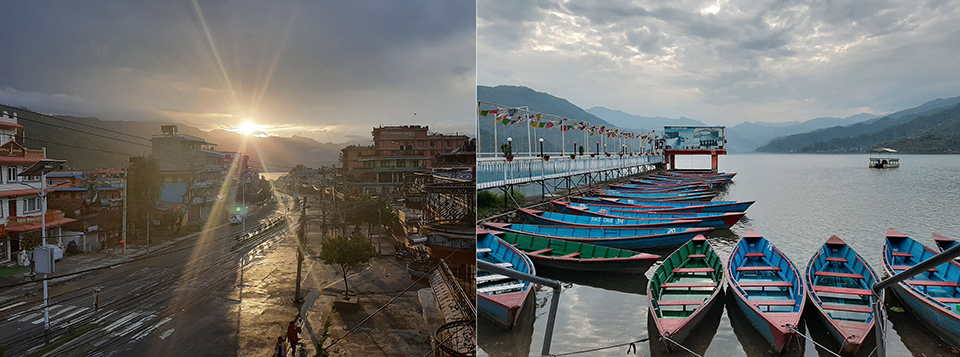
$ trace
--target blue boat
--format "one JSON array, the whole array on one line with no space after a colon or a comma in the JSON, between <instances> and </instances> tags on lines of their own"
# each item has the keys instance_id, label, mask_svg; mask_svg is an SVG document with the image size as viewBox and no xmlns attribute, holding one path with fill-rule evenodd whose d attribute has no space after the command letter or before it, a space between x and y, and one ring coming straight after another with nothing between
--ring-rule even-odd
<instances>
[{"instance_id":1,"label":"blue boat","mask_svg":"<svg viewBox=\"0 0 960 357\"><path fill-rule=\"evenodd\" d=\"M873 304L877 301L870 287L879 280L877 274L862 257L837 236L831 236L811 259L804 274L804 282L811 304L817 308L820 317L831 332L831 336L837 339L846 355L855 355L867 337L872 336L871 331L874 325L874 317ZM882 293L879 298L882 306Z\"/></svg>"},{"instance_id":2,"label":"blue boat","mask_svg":"<svg viewBox=\"0 0 960 357\"><path fill-rule=\"evenodd\" d=\"M957 290L960 286L960 265L955 261L950 261L892 286L893 291L915 316L944 341L953 346L960 346L960 315L957 310L960 306L960 295ZM883 250L883 266L886 274L893 275L903 271L938 254L939 253L893 229L888 229Z\"/></svg>"},{"instance_id":3,"label":"blue boat","mask_svg":"<svg viewBox=\"0 0 960 357\"><path fill-rule=\"evenodd\" d=\"M687 194L683 193L640 193L626 192L618 190L601 190L593 190L594 194L601 197L627 198L634 199L640 199L652 201L709 201L717 194L713 192L691 193Z\"/></svg>"},{"instance_id":4,"label":"blue boat","mask_svg":"<svg viewBox=\"0 0 960 357\"><path fill-rule=\"evenodd\" d=\"M477 270L476 286L478 311L484 316L505 328L509 329L513 327L532 290L532 283L489 272ZM488 232L477 229L477 259L535 276L535 269L533 264L527 256L508 243Z\"/></svg>"},{"instance_id":5,"label":"blue boat","mask_svg":"<svg viewBox=\"0 0 960 357\"><path fill-rule=\"evenodd\" d=\"M625 207L625 209L635 208L642 209L695 209L699 212L744 212L756 201L723 201L701 202L654 201L619 198L570 197L571 199L580 203L610 205L619 205Z\"/></svg>"},{"instance_id":6,"label":"blue boat","mask_svg":"<svg viewBox=\"0 0 960 357\"><path fill-rule=\"evenodd\" d=\"M577 215L584 215L601 217L620 218L643 220L664 220L687 219L698 219L702 222L696 226L701 227L729 228L738 222L744 215L743 213L726 213L722 212L714 213L657 213L626 210L613 209L598 207L586 207L574 206L567 202L555 201L550 202L562 213Z\"/></svg>"},{"instance_id":7,"label":"blue boat","mask_svg":"<svg viewBox=\"0 0 960 357\"><path fill-rule=\"evenodd\" d=\"M600 217L582 216L519 208L518 210L522 219L527 222L532 224L549 225L560 225L575 226L593 228L634 228L638 229L655 228L686 227L694 227L701 223L700 219L681 220L641 220Z\"/></svg>"},{"instance_id":8,"label":"blue boat","mask_svg":"<svg viewBox=\"0 0 960 357\"><path fill-rule=\"evenodd\" d=\"M684 244L698 235L708 236L714 230L710 228L675 228L653 229L637 229L610 227L606 228L594 228L553 225L535 225L506 223L484 222L484 226L493 230L568 241L611 247L620 249L637 250L652 248L678 246Z\"/></svg>"},{"instance_id":9,"label":"blue boat","mask_svg":"<svg viewBox=\"0 0 960 357\"><path fill-rule=\"evenodd\" d=\"M755 231L749 230L734 248L726 264L725 274L730 289L736 297L735 301L749 321L774 348L777 353L782 352L787 343L796 335L806 297L801 278L795 266L786 255Z\"/></svg>"},{"instance_id":10,"label":"blue boat","mask_svg":"<svg viewBox=\"0 0 960 357\"><path fill-rule=\"evenodd\" d=\"M933 233L933 239L939 251L942 252L958 244L959 243L955 240L936 233Z\"/></svg>"}]
</instances>

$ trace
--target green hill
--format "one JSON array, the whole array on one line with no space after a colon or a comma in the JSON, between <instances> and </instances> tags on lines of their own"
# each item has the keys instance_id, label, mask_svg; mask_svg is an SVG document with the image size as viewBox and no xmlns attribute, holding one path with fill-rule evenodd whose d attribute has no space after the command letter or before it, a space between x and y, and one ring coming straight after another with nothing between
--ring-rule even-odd
<instances>
[{"instance_id":1,"label":"green hill","mask_svg":"<svg viewBox=\"0 0 960 357\"><path fill-rule=\"evenodd\" d=\"M875 147L880 146L893 148L905 153L949 153L960 152L960 105L944 109L942 108L926 112L926 115L916 117L907 122L888 127L878 131L853 137L840 138L818 143L804 148L799 152L827 152L834 153L857 152L866 152Z\"/></svg>"},{"instance_id":2,"label":"green hill","mask_svg":"<svg viewBox=\"0 0 960 357\"><path fill-rule=\"evenodd\" d=\"M851 142L844 142L842 138L854 138L862 135L879 132L885 129L907 123L920 117L932 115L947 108L960 104L960 97L940 99L927 102L917 107L906 109L880 118L872 119L851 125L826 128L820 129L805 133L791 135L777 138L756 149L759 152L791 152L832 151L836 150L843 151L841 147L846 146L852 149ZM828 143L835 140L840 140L834 145L821 146L817 149L811 147L819 143Z\"/></svg>"}]
</instances>

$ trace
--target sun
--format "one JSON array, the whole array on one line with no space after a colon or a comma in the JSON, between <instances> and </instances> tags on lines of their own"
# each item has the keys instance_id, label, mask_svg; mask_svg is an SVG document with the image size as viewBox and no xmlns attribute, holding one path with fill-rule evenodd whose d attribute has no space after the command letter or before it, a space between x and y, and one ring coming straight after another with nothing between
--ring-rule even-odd
<instances>
[{"instance_id":1,"label":"sun","mask_svg":"<svg viewBox=\"0 0 960 357\"><path fill-rule=\"evenodd\" d=\"M238 127L238 131L244 135L253 135L261 130L261 126L255 124L251 122L244 122Z\"/></svg>"}]
</instances>

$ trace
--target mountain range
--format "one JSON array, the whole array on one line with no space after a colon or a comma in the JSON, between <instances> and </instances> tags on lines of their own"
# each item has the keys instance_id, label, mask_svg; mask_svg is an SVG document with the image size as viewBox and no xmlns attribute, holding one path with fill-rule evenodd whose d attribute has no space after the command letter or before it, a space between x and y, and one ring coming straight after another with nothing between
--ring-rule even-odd
<instances>
[{"instance_id":1,"label":"mountain range","mask_svg":"<svg viewBox=\"0 0 960 357\"><path fill-rule=\"evenodd\" d=\"M954 124L960 127L960 116L954 117L951 109L960 104L960 97L931 100L918 106L883 115L862 113L843 118L823 117L802 121L780 122L744 122L726 129L727 149L732 152L862 152L882 144L896 149L898 145L906 152L929 153L960 152L960 131L953 133ZM677 118L647 117L598 106L584 110L565 99L524 87L516 86L478 86L478 100L504 107L526 106L530 111L641 132L664 126L686 126L711 125L711 123L684 117ZM500 126L494 121L480 119L479 129L482 152L493 151L493 131L496 127L498 144L505 143L508 136L514 138L515 151L526 151L528 147L536 151L536 138L545 138L544 151L555 151L561 135L558 130L542 130L535 132L523 125ZM577 131L565 137L568 147L573 140L590 143L599 142L599 135L585 139L582 132Z\"/></svg>"},{"instance_id":2,"label":"mountain range","mask_svg":"<svg viewBox=\"0 0 960 357\"><path fill-rule=\"evenodd\" d=\"M149 138L153 135L160 135L160 125L168 125L173 123L154 121L106 121L90 117L79 117L63 115L53 116L39 113L23 108L0 105L0 110L18 114L18 123L24 127L25 146L29 148L45 147L49 158L66 160L69 168L84 170L125 167L131 156L149 156L152 150ZM346 144L322 143L303 137L253 137L222 130L204 131L186 124L177 124L179 133L198 137L216 145L219 151L240 151L246 140L246 152L250 157L251 166L257 167L261 172L276 171L286 171L298 164L315 167L337 163L340 150Z\"/></svg>"}]
</instances>

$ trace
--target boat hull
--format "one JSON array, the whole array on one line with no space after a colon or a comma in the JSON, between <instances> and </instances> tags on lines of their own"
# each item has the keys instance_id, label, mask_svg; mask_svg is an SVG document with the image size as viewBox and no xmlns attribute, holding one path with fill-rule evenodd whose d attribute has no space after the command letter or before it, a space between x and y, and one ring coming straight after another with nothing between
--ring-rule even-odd
<instances>
[{"instance_id":1,"label":"boat hull","mask_svg":"<svg viewBox=\"0 0 960 357\"><path fill-rule=\"evenodd\" d=\"M554 239L598 245L615 248L633 250L663 247L669 247L681 245L689 241L700 234L707 236L713 231L710 228L678 229L667 229L667 233L648 236L616 237L586 237L566 236L551 234L546 234L538 231L518 230L512 228L512 225L493 225L485 224L488 228L501 231L529 235L544 238ZM563 229L565 227L555 226L545 228L555 230Z\"/></svg>"},{"instance_id":2,"label":"boat hull","mask_svg":"<svg viewBox=\"0 0 960 357\"><path fill-rule=\"evenodd\" d=\"M795 333L791 331L776 325L766 319L758 313L751 307L747 305L744 299L736 298L735 301L745 317L775 349L778 353L782 352L787 343L795 337ZM792 315L795 313L782 313L785 315ZM799 317L795 319L799 321Z\"/></svg>"},{"instance_id":3,"label":"boat hull","mask_svg":"<svg viewBox=\"0 0 960 357\"><path fill-rule=\"evenodd\" d=\"M891 288L903 304L907 306L914 316L923 322L925 326L931 330L945 342L955 347L960 345L960 323L955 314L949 313L945 313L941 307L935 306L915 292L908 288L904 287L902 283L898 283Z\"/></svg>"},{"instance_id":4,"label":"boat hull","mask_svg":"<svg viewBox=\"0 0 960 357\"><path fill-rule=\"evenodd\" d=\"M512 329L521 313L531 289L512 293L489 296L485 294L477 294L477 311L491 321L506 329Z\"/></svg>"}]
</instances>

